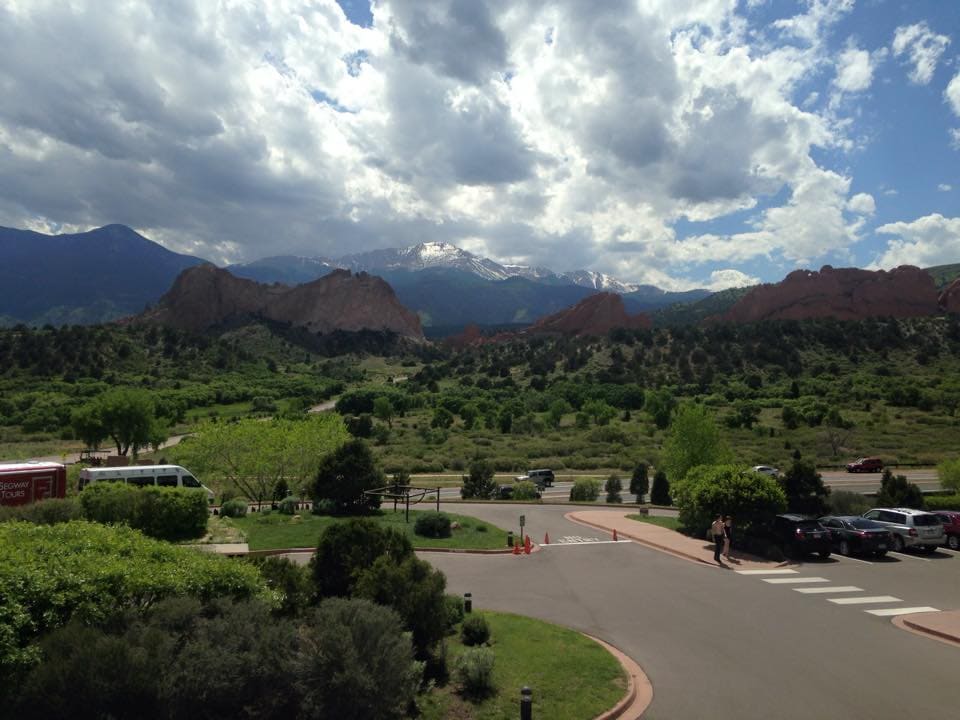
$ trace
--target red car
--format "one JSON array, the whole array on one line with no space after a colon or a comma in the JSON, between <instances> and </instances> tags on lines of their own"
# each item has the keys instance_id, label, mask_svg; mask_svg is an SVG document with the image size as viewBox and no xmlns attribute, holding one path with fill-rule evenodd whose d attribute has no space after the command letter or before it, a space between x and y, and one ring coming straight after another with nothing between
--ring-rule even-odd
<instances>
[{"instance_id":1,"label":"red car","mask_svg":"<svg viewBox=\"0 0 960 720\"><path fill-rule=\"evenodd\" d=\"M884 466L881 458L871 457L866 458L860 458L846 465L847 472L881 472Z\"/></svg>"},{"instance_id":2,"label":"red car","mask_svg":"<svg viewBox=\"0 0 960 720\"><path fill-rule=\"evenodd\" d=\"M947 510L943 510L934 512L940 520L946 534L945 543L951 550L960 550L960 512Z\"/></svg>"}]
</instances>

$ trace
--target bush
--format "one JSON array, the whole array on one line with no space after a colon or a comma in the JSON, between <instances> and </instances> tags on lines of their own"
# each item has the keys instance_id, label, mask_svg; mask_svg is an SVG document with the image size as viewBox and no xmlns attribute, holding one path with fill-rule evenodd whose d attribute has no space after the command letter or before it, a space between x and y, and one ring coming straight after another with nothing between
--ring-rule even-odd
<instances>
[{"instance_id":1,"label":"bush","mask_svg":"<svg viewBox=\"0 0 960 720\"><path fill-rule=\"evenodd\" d=\"M484 617L480 615L473 614L464 620L461 632L461 636L463 644L469 646L474 646L486 644L490 637L490 630L489 625Z\"/></svg>"},{"instance_id":2,"label":"bush","mask_svg":"<svg viewBox=\"0 0 960 720\"><path fill-rule=\"evenodd\" d=\"M945 496L939 496L931 495L925 496L926 505L928 510L932 511L943 510L956 510L960 511L960 494Z\"/></svg>"},{"instance_id":3,"label":"bush","mask_svg":"<svg viewBox=\"0 0 960 720\"><path fill-rule=\"evenodd\" d=\"M469 475L463 479L463 485L461 489L461 498L466 499L488 499L496 492L496 484L494 480L494 467L488 460L477 459L470 463Z\"/></svg>"},{"instance_id":4,"label":"bush","mask_svg":"<svg viewBox=\"0 0 960 720\"><path fill-rule=\"evenodd\" d=\"M937 467L938 477L944 489L952 490L956 492L960 492L960 458L950 460L946 460L940 463Z\"/></svg>"},{"instance_id":5,"label":"bush","mask_svg":"<svg viewBox=\"0 0 960 720\"><path fill-rule=\"evenodd\" d=\"M650 502L655 505L672 506L672 499L670 489L670 484L664 471L658 470L654 476L651 492Z\"/></svg>"},{"instance_id":6,"label":"bush","mask_svg":"<svg viewBox=\"0 0 960 720\"><path fill-rule=\"evenodd\" d=\"M481 698L491 693L494 687L493 683L494 651L487 647L474 647L466 650L461 654L456 663L455 674L464 695L476 698Z\"/></svg>"},{"instance_id":7,"label":"bush","mask_svg":"<svg viewBox=\"0 0 960 720\"><path fill-rule=\"evenodd\" d=\"M294 515L298 512L297 507L299 500L291 495L281 500L278 507L280 513L286 515Z\"/></svg>"},{"instance_id":8,"label":"bush","mask_svg":"<svg viewBox=\"0 0 960 720\"><path fill-rule=\"evenodd\" d=\"M825 486L820 475L812 462L800 460L794 460L791 466L779 481L785 493L787 501L787 511L796 513L817 516L825 514L831 489Z\"/></svg>"},{"instance_id":9,"label":"bush","mask_svg":"<svg viewBox=\"0 0 960 720\"><path fill-rule=\"evenodd\" d=\"M336 505L332 500L326 499L322 499L313 502L312 511L315 515L322 516L331 516L335 514L336 510Z\"/></svg>"},{"instance_id":10,"label":"bush","mask_svg":"<svg viewBox=\"0 0 960 720\"><path fill-rule=\"evenodd\" d=\"M221 516L226 517L235 518L244 517L248 511L248 503L244 500L237 498L226 501L220 508Z\"/></svg>"},{"instance_id":11,"label":"bush","mask_svg":"<svg viewBox=\"0 0 960 720\"><path fill-rule=\"evenodd\" d=\"M465 605L463 597L456 595L446 594L444 600L446 609L447 629L448 633L453 632L458 624L462 622L465 616Z\"/></svg>"},{"instance_id":12,"label":"bush","mask_svg":"<svg viewBox=\"0 0 960 720\"><path fill-rule=\"evenodd\" d=\"M512 499L518 501L537 500L539 491L535 483L531 481L521 481L513 485L513 490Z\"/></svg>"},{"instance_id":13,"label":"bush","mask_svg":"<svg viewBox=\"0 0 960 720\"><path fill-rule=\"evenodd\" d=\"M449 516L441 512L427 512L417 516L415 523L414 530L415 534L425 537L432 538L446 538L451 536L451 522Z\"/></svg>"},{"instance_id":14,"label":"bush","mask_svg":"<svg viewBox=\"0 0 960 720\"><path fill-rule=\"evenodd\" d=\"M376 559L385 554L395 564L413 555L413 548L408 538L394 530L383 527L371 520L364 518L355 518L326 527L320 537L317 550L310 562L317 597L348 596L353 595L360 573L371 567Z\"/></svg>"},{"instance_id":15,"label":"bush","mask_svg":"<svg viewBox=\"0 0 960 720\"><path fill-rule=\"evenodd\" d=\"M606 503L621 503L622 501L621 493L622 489L622 483L618 475L612 474L607 480L604 486L604 489L606 493Z\"/></svg>"},{"instance_id":16,"label":"bush","mask_svg":"<svg viewBox=\"0 0 960 720\"><path fill-rule=\"evenodd\" d=\"M37 524L50 525L82 519L84 515L82 505L77 497L49 499L21 506L0 507L0 521L13 520L20 520Z\"/></svg>"},{"instance_id":17,"label":"bush","mask_svg":"<svg viewBox=\"0 0 960 720\"><path fill-rule=\"evenodd\" d=\"M328 599L321 604L302 630L301 647L295 672L303 693L302 704L293 716L350 720L401 720L414 699L422 673L422 665L413 660L409 638L403 633L401 620L395 611L364 600Z\"/></svg>"},{"instance_id":18,"label":"bush","mask_svg":"<svg viewBox=\"0 0 960 720\"><path fill-rule=\"evenodd\" d=\"M303 612L309 605L313 594L313 588L309 572L306 568L296 564L288 558L271 556L260 558L252 558L251 562L257 568L267 587L279 596L278 601L277 614L284 616L296 616Z\"/></svg>"},{"instance_id":19,"label":"bush","mask_svg":"<svg viewBox=\"0 0 960 720\"><path fill-rule=\"evenodd\" d=\"M888 467L883 472L880 491L876 499L877 506L884 507L902 507L916 509L925 509L925 502L922 492L917 485L909 482L905 476L901 475L894 476Z\"/></svg>"},{"instance_id":20,"label":"bush","mask_svg":"<svg viewBox=\"0 0 960 720\"><path fill-rule=\"evenodd\" d=\"M110 527L83 520L49 526L13 522L0 525L0 676L33 664L39 657L30 644L35 638L76 618L86 624L98 624L123 609L144 610L165 597L188 596L204 600L224 596L243 598L254 596L270 597L256 569L251 566L151 539L127 527Z\"/></svg>"},{"instance_id":21,"label":"bush","mask_svg":"<svg viewBox=\"0 0 960 720\"><path fill-rule=\"evenodd\" d=\"M127 524L149 536L174 542L201 537L205 534L209 515L205 493L197 490L178 488L156 487L138 487L120 483L97 483L86 488L79 497L86 518L97 522L111 524Z\"/></svg>"},{"instance_id":22,"label":"bush","mask_svg":"<svg viewBox=\"0 0 960 720\"><path fill-rule=\"evenodd\" d=\"M860 515L864 512L872 507L872 503L867 497L860 493L841 490L833 490L830 495L828 502L830 513L834 515Z\"/></svg>"},{"instance_id":23,"label":"bush","mask_svg":"<svg viewBox=\"0 0 960 720\"><path fill-rule=\"evenodd\" d=\"M731 465L695 466L688 473L685 479L674 486L674 499L680 511L679 517L681 524L698 537L702 537L706 529L717 515L732 515L741 526L746 527L763 522L771 516L784 511L786 504L785 493L776 480L768 476Z\"/></svg>"},{"instance_id":24,"label":"bush","mask_svg":"<svg viewBox=\"0 0 960 720\"><path fill-rule=\"evenodd\" d=\"M639 463L634 467L629 488L629 492L635 495L638 503L643 502L643 497L650 491L648 472L648 467L646 463Z\"/></svg>"},{"instance_id":25,"label":"bush","mask_svg":"<svg viewBox=\"0 0 960 720\"><path fill-rule=\"evenodd\" d=\"M379 498L364 495L364 491L385 485L384 474L380 469L369 447L361 440L354 440L344 444L321 461L320 468L311 487L311 497L315 500L330 499L334 504L338 514L357 514L379 508L380 502Z\"/></svg>"},{"instance_id":26,"label":"bush","mask_svg":"<svg viewBox=\"0 0 960 720\"><path fill-rule=\"evenodd\" d=\"M600 489L600 484L598 480L590 478L578 478L571 489L569 497L570 501L575 501L592 502L598 500Z\"/></svg>"}]
</instances>

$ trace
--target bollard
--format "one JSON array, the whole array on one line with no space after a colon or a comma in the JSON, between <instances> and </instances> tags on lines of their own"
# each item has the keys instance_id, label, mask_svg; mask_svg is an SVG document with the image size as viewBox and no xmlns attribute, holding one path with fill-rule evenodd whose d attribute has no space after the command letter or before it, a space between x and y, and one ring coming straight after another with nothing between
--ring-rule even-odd
<instances>
[{"instance_id":1,"label":"bollard","mask_svg":"<svg viewBox=\"0 0 960 720\"><path fill-rule=\"evenodd\" d=\"M532 720L532 692L530 688L525 686L521 689L520 710L520 720Z\"/></svg>"},{"instance_id":2,"label":"bollard","mask_svg":"<svg viewBox=\"0 0 960 720\"><path fill-rule=\"evenodd\" d=\"M508 530L507 535L507 547L513 548L513 532Z\"/></svg>"},{"instance_id":3,"label":"bollard","mask_svg":"<svg viewBox=\"0 0 960 720\"><path fill-rule=\"evenodd\" d=\"M469 591L464 594L464 611L467 615L472 612L472 595Z\"/></svg>"}]
</instances>

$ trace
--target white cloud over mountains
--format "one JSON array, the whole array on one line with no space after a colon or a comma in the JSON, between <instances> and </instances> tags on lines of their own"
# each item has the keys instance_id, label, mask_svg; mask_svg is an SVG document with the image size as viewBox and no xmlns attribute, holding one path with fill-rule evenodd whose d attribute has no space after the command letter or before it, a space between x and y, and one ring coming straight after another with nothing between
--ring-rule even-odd
<instances>
[{"instance_id":1,"label":"white cloud over mountains","mask_svg":"<svg viewBox=\"0 0 960 720\"><path fill-rule=\"evenodd\" d=\"M960 217L948 218L938 214L933 214L908 222L901 222L886 224L877 228L878 233L894 237L885 253L874 262L875 267L886 269L906 264L924 267L955 263L960 255Z\"/></svg>"},{"instance_id":2,"label":"white cloud over mountains","mask_svg":"<svg viewBox=\"0 0 960 720\"><path fill-rule=\"evenodd\" d=\"M850 195L851 178L816 161L816 151L842 152L850 146L847 125L836 109L819 111L795 97L812 77L823 75L843 94L869 90L879 57L850 40L835 58L826 51L826 37L853 8L853 0L806 0L803 12L764 28L749 27L737 0L610 0L599 4L570 0L385 0L374 5L372 28L353 26L333 0L102 3L95 0L12 2L1 4L0 129L0 225L84 227L114 222L126 223L175 249L225 261L283 253L330 256L426 241L447 241L500 261L602 270L626 279L675 287L752 280L739 271L714 269L759 257L799 263L848 252L876 207L870 194ZM914 82L927 82L948 41L922 24L896 29L893 54L909 64ZM678 234L677 223L712 221L735 213L749 215L745 232Z\"/></svg>"}]
</instances>

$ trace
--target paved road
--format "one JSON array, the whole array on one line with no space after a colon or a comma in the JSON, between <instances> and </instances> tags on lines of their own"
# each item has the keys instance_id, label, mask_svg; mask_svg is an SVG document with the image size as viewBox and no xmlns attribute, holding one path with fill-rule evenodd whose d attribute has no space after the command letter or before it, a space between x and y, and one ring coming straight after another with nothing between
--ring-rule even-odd
<instances>
[{"instance_id":1,"label":"paved road","mask_svg":"<svg viewBox=\"0 0 960 720\"><path fill-rule=\"evenodd\" d=\"M713 709L724 718L769 718L806 720L836 717L881 718L954 716L956 709L955 677L960 658L958 649L896 629L887 618L867 613L869 609L922 606L952 609L960 605L960 555L944 551L931 556L892 556L884 562L863 563L843 558L802 564L787 583L764 582L778 577L747 576L685 561L633 543L610 543L606 533L572 523L563 517L570 507L459 504L457 510L511 529L522 511L530 533L538 542L549 532L552 545L527 557L427 554L423 556L446 573L450 592L472 592L476 606L521 613L581 629L614 644L639 661L654 685L654 700L645 717L700 720ZM895 597L878 603L850 605L835 604L822 594L797 592L799 588L857 586L873 597Z\"/></svg>"}]
</instances>

